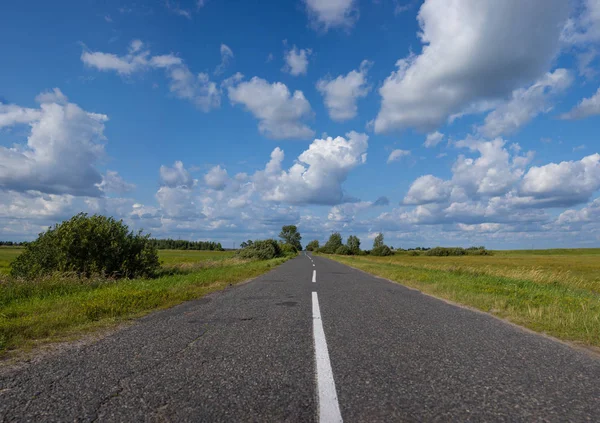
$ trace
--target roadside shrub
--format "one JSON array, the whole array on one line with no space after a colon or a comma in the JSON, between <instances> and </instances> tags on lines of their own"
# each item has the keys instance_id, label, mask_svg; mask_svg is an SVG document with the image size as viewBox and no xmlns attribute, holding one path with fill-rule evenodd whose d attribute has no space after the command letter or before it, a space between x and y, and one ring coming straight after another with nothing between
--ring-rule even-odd
<instances>
[{"instance_id":1,"label":"roadside shrub","mask_svg":"<svg viewBox=\"0 0 600 423\"><path fill-rule=\"evenodd\" d=\"M282 254L287 256L290 255L295 255L299 252L298 251L293 245L285 243L281 243L280 246L282 253Z\"/></svg>"},{"instance_id":2,"label":"roadside shrub","mask_svg":"<svg viewBox=\"0 0 600 423\"><path fill-rule=\"evenodd\" d=\"M319 242L318 240L315 240L311 241L307 244L306 249L308 251L318 251L320 246L319 247Z\"/></svg>"},{"instance_id":3,"label":"roadside shrub","mask_svg":"<svg viewBox=\"0 0 600 423\"><path fill-rule=\"evenodd\" d=\"M373 243L373 247L370 252L370 255L377 256L389 256L394 254L390 247L384 244L384 235L380 232L375 238Z\"/></svg>"},{"instance_id":4,"label":"roadside shrub","mask_svg":"<svg viewBox=\"0 0 600 423\"><path fill-rule=\"evenodd\" d=\"M352 253L352 252L349 247L345 245L341 245L336 249L335 254L340 255L351 255Z\"/></svg>"},{"instance_id":5,"label":"roadside shrub","mask_svg":"<svg viewBox=\"0 0 600 423\"><path fill-rule=\"evenodd\" d=\"M436 247L429 250L424 253L427 256L461 256L466 255L466 250L463 248L454 247L450 248L444 247Z\"/></svg>"},{"instance_id":6,"label":"roadside shrub","mask_svg":"<svg viewBox=\"0 0 600 423\"><path fill-rule=\"evenodd\" d=\"M331 234L329 239L323 247L319 248L318 252L328 254L335 254L338 248L343 245L341 236L339 232L335 232Z\"/></svg>"},{"instance_id":7,"label":"roadside shrub","mask_svg":"<svg viewBox=\"0 0 600 423\"><path fill-rule=\"evenodd\" d=\"M422 255L418 252L420 251L412 250L408 252L408 255L411 256L419 256Z\"/></svg>"},{"instance_id":8,"label":"roadside shrub","mask_svg":"<svg viewBox=\"0 0 600 423\"><path fill-rule=\"evenodd\" d=\"M283 256L282 250L278 242L272 239L263 240L255 241L252 244L241 250L240 249L239 256L242 258L250 259L267 260L274 258Z\"/></svg>"},{"instance_id":9,"label":"roadside shrub","mask_svg":"<svg viewBox=\"0 0 600 423\"><path fill-rule=\"evenodd\" d=\"M113 218L99 215L89 216L85 213L80 213L68 220L58 224L41 234L35 241L28 244L22 254L12 263L11 274L16 277L33 278L58 272L65 273L74 273L80 276L103 275L116 278L123 277L132 278L142 276L153 276L160 267L157 250L147 235L132 232L124 223Z\"/></svg>"},{"instance_id":10,"label":"roadside shrub","mask_svg":"<svg viewBox=\"0 0 600 423\"><path fill-rule=\"evenodd\" d=\"M393 253L391 249L386 245L382 245L382 246L375 247L371 250L370 255L377 256L388 256L393 255Z\"/></svg>"}]
</instances>

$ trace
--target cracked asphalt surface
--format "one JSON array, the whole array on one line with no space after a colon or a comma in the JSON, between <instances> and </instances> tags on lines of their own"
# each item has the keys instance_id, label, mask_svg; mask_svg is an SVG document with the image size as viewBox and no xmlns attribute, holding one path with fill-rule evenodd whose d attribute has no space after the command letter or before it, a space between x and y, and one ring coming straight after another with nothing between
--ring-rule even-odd
<instances>
[{"instance_id":1,"label":"cracked asphalt surface","mask_svg":"<svg viewBox=\"0 0 600 423\"><path fill-rule=\"evenodd\" d=\"M14 369L0 372L0 421L127 421L232 421L305 422L318 421L311 306L311 292L317 291L342 417L346 422L411 421L599 421L600 411L600 358L550 339L521 330L487 315L461 308L318 256L314 258L315 268L305 254L250 282L148 316L129 326L91 344L75 347ZM313 268L317 270L317 283L311 282Z\"/></svg>"}]
</instances>

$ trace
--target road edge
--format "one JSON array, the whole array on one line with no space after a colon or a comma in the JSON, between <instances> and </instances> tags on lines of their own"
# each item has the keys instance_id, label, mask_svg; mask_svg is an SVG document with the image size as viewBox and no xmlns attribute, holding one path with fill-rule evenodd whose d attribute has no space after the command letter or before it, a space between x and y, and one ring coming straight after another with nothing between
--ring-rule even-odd
<instances>
[{"instance_id":1,"label":"road edge","mask_svg":"<svg viewBox=\"0 0 600 423\"><path fill-rule=\"evenodd\" d=\"M39 344L28 348L15 350L7 354L7 356L0 358L0 376L40 362L47 359L66 353L75 349L84 349L120 331L135 325L141 320L155 313L174 308L184 304L212 296L217 295L240 286L250 283L258 278L268 274L287 262L300 256L299 254L294 257L290 257L286 260L270 269L266 272L254 277L243 280L234 284L231 283L218 290L210 292L193 299L181 302L165 308L159 308L110 324L86 332L74 333L65 336L66 339L49 340L39 340Z\"/></svg>"},{"instance_id":2,"label":"road edge","mask_svg":"<svg viewBox=\"0 0 600 423\"><path fill-rule=\"evenodd\" d=\"M380 279L393 284L400 285L405 288L411 290L453 306L491 317L499 321L509 325L526 333L543 337L547 339L561 344L586 354L596 359L600 359L600 347L591 346L579 344L575 342L561 339L542 332L538 332L501 317L465 304L458 303L453 301L424 292L416 288L405 285L403 283L379 276L368 272L356 267L329 258L322 255L317 255L320 257L345 266L375 278Z\"/></svg>"}]
</instances>

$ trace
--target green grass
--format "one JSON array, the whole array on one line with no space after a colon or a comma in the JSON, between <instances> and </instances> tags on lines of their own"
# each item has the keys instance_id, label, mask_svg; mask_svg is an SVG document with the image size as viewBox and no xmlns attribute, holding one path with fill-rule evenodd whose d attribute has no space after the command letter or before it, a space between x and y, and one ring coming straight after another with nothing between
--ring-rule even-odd
<instances>
[{"instance_id":1,"label":"green grass","mask_svg":"<svg viewBox=\"0 0 600 423\"><path fill-rule=\"evenodd\" d=\"M233 251L227 251L223 252L213 251L180 250L159 250L159 256L161 263L168 266L169 265L185 263L190 263L207 260L218 261L233 257L236 253Z\"/></svg>"},{"instance_id":2,"label":"green grass","mask_svg":"<svg viewBox=\"0 0 600 423\"><path fill-rule=\"evenodd\" d=\"M143 315L153 310L170 307L184 301L194 299L232 284L238 283L266 272L287 259L276 259L265 261L250 261L237 259L229 252L179 251L162 250L159 255L164 262L162 276L154 279L140 279L112 281L100 278L83 280L72 277L50 277L33 281L17 281L7 277L0 277L0 356L5 356L12 351L26 349L48 342L71 339L89 331L112 326L120 322Z\"/></svg>"},{"instance_id":3,"label":"green grass","mask_svg":"<svg viewBox=\"0 0 600 423\"><path fill-rule=\"evenodd\" d=\"M596 248L585 248L580 249L556 249L534 250L500 250L494 251L494 255L501 256L516 256L536 255L549 256L558 255L562 256L567 255L571 256L574 255L600 255L600 249Z\"/></svg>"},{"instance_id":4,"label":"green grass","mask_svg":"<svg viewBox=\"0 0 600 423\"><path fill-rule=\"evenodd\" d=\"M10 264L24 249L20 247L0 247L0 275L4 274L8 274L10 271Z\"/></svg>"},{"instance_id":5,"label":"green grass","mask_svg":"<svg viewBox=\"0 0 600 423\"><path fill-rule=\"evenodd\" d=\"M515 323L562 339L589 346L600 347L600 249L581 249L575 250L496 251L493 256L431 257L425 256L410 256L402 253L389 257L349 256L327 256L333 259L385 278L393 280L435 296L473 307L488 312Z\"/></svg>"}]
</instances>

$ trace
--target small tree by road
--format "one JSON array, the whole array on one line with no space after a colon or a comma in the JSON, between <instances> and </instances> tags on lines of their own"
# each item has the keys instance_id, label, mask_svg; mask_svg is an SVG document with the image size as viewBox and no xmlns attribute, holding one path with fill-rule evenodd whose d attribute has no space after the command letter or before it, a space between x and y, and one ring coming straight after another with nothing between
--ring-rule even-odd
<instances>
[{"instance_id":1,"label":"small tree by road","mask_svg":"<svg viewBox=\"0 0 600 423\"><path fill-rule=\"evenodd\" d=\"M384 244L384 237L382 233L379 233L375 238L373 244L373 248L371 251L371 255L378 256L388 256L394 254L388 246Z\"/></svg>"},{"instance_id":2,"label":"small tree by road","mask_svg":"<svg viewBox=\"0 0 600 423\"><path fill-rule=\"evenodd\" d=\"M358 237L353 235L350 235L347 240L346 244L349 250L351 255L356 255L360 254L360 241Z\"/></svg>"},{"instance_id":3,"label":"small tree by road","mask_svg":"<svg viewBox=\"0 0 600 423\"><path fill-rule=\"evenodd\" d=\"M375 238L373 244L373 248L378 248L383 246L384 244L384 236L382 233L378 233L378 234Z\"/></svg>"},{"instance_id":4,"label":"small tree by road","mask_svg":"<svg viewBox=\"0 0 600 423\"><path fill-rule=\"evenodd\" d=\"M319 248L320 247L319 242L318 240L315 240L311 241L307 244L306 249L308 251L317 251Z\"/></svg>"},{"instance_id":5,"label":"small tree by road","mask_svg":"<svg viewBox=\"0 0 600 423\"><path fill-rule=\"evenodd\" d=\"M328 254L335 254L339 247L343 245L341 233L335 232L330 235L330 236L328 240L324 246L319 250L322 252Z\"/></svg>"},{"instance_id":6,"label":"small tree by road","mask_svg":"<svg viewBox=\"0 0 600 423\"><path fill-rule=\"evenodd\" d=\"M302 249L301 240L302 238L295 225L287 225L283 226L279 236L283 241L283 242L291 245L299 251L303 250Z\"/></svg>"}]
</instances>

